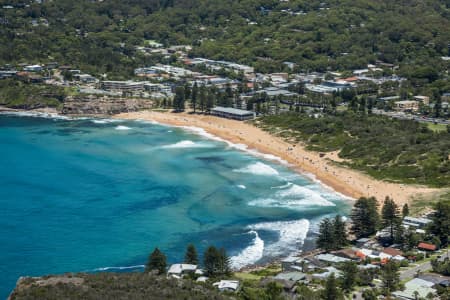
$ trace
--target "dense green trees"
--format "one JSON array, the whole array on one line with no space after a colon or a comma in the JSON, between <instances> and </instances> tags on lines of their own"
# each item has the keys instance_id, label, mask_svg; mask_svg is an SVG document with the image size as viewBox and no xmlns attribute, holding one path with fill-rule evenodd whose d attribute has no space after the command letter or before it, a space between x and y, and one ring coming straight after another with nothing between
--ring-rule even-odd
<instances>
[{"instance_id":1,"label":"dense green trees","mask_svg":"<svg viewBox=\"0 0 450 300\"><path fill-rule=\"evenodd\" d=\"M21 81L9 79L0 80L0 105L3 105L14 108L31 109L46 107L59 107L69 92L68 89L58 87L25 83Z\"/></svg>"},{"instance_id":2,"label":"dense green trees","mask_svg":"<svg viewBox=\"0 0 450 300\"><path fill-rule=\"evenodd\" d=\"M386 295L390 295L393 291L397 290L400 286L399 267L396 263L395 261L390 261L384 265L381 270L381 276L383 293Z\"/></svg>"},{"instance_id":3,"label":"dense green trees","mask_svg":"<svg viewBox=\"0 0 450 300\"><path fill-rule=\"evenodd\" d=\"M149 255L148 261L146 265L146 271L157 271L159 275L160 274L165 274L167 265L166 260L166 256L157 248L155 248L153 252Z\"/></svg>"},{"instance_id":4,"label":"dense green trees","mask_svg":"<svg viewBox=\"0 0 450 300\"><path fill-rule=\"evenodd\" d=\"M440 200L435 206L435 211L431 217L432 221L428 228L429 232L437 236L440 241L442 246L446 246L449 242L450 230L450 200Z\"/></svg>"},{"instance_id":5,"label":"dense green trees","mask_svg":"<svg viewBox=\"0 0 450 300\"><path fill-rule=\"evenodd\" d=\"M192 264L196 265L199 263L197 251L194 245L193 244L189 244L187 247L185 255L184 262L188 264Z\"/></svg>"},{"instance_id":6,"label":"dense green trees","mask_svg":"<svg viewBox=\"0 0 450 300\"><path fill-rule=\"evenodd\" d=\"M185 88L181 86L177 86L179 87L176 87L175 94L173 102L174 109L177 111L184 111L185 107L185 99L186 101L185 92Z\"/></svg>"},{"instance_id":7,"label":"dense green trees","mask_svg":"<svg viewBox=\"0 0 450 300\"><path fill-rule=\"evenodd\" d=\"M353 287L356 285L358 277L358 268L356 263L352 261L348 262L346 262L343 264L341 269L343 273L342 275L341 282L341 286L344 291L348 292L352 291Z\"/></svg>"},{"instance_id":8,"label":"dense green trees","mask_svg":"<svg viewBox=\"0 0 450 300\"><path fill-rule=\"evenodd\" d=\"M328 251L331 250L335 250L341 248L347 244L347 235L345 225L345 223L340 215L337 215L334 219L326 218L321 221L319 229L319 234L316 243L318 247Z\"/></svg>"},{"instance_id":9,"label":"dense green trees","mask_svg":"<svg viewBox=\"0 0 450 300\"><path fill-rule=\"evenodd\" d=\"M440 273L441 274L445 276L450 276L450 259L448 258L443 261L438 261L438 259L433 259L431 262L432 267L434 272Z\"/></svg>"},{"instance_id":10,"label":"dense green trees","mask_svg":"<svg viewBox=\"0 0 450 300\"><path fill-rule=\"evenodd\" d=\"M198 101L198 87L197 82L195 82L192 89L191 102L192 108L195 114L196 110Z\"/></svg>"},{"instance_id":11,"label":"dense green trees","mask_svg":"<svg viewBox=\"0 0 450 300\"><path fill-rule=\"evenodd\" d=\"M325 284L325 288L322 292L321 297L321 299L326 300L334 300L343 299L343 297L342 293L338 287L336 278L335 277L334 273L332 273L327 279Z\"/></svg>"},{"instance_id":12,"label":"dense green trees","mask_svg":"<svg viewBox=\"0 0 450 300\"><path fill-rule=\"evenodd\" d=\"M209 246L205 251L203 258L203 263L206 274L209 276L227 275L231 272L230 265L230 260L226 253L225 249L223 248L218 249L213 246Z\"/></svg>"},{"instance_id":13,"label":"dense green trees","mask_svg":"<svg viewBox=\"0 0 450 300\"><path fill-rule=\"evenodd\" d=\"M0 62L49 60L49 56L61 63L74 65L90 73L113 73L123 76L131 74L134 67L151 63L152 58L137 51L134 46L143 45L145 40L154 39L165 44L194 44L193 55L230 60L253 65L261 72L283 71L287 67L281 63L288 60L297 63L296 70L338 70L363 67L378 59L392 63L403 63L400 71L420 84L434 81L446 66L441 63L440 57L448 54L449 26L448 7L438 1L413 1L406 6L396 2L359 0L355 1L346 0L330 2L324 6L321 1L277 1L269 0L217 1L207 0L171 1L167 0L135 1L74 1L62 0L33 3L28 7L0 11L3 22L0 31ZM31 21L45 18L50 26L32 26ZM409 67L413 63L417 66Z\"/></svg>"},{"instance_id":14,"label":"dense green trees","mask_svg":"<svg viewBox=\"0 0 450 300\"><path fill-rule=\"evenodd\" d=\"M394 234L397 223L398 225L401 221L401 220L399 216L399 212L398 207L394 200L388 197L386 197L384 202L383 205L381 214L382 218L382 222L383 226L389 228L391 241L392 240L394 239Z\"/></svg>"},{"instance_id":15,"label":"dense green trees","mask_svg":"<svg viewBox=\"0 0 450 300\"><path fill-rule=\"evenodd\" d=\"M354 235L358 238L367 237L375 233L379 224L378 202L375 197L365 198L367 197L361 197L355 202L350 216L352 221L352 225L351 230Z\"/></svg>"},{"instance_id":16,"label":"dense green trees","mask_svg":"<svg viewBox=\"0 0 450 300\"><path fill-rule=\"evenodd\" d=\"M348 160L342 164L361 170L378 179L394 180L406 183L413 183L424 184L437 187L445 187L450 186L450 161L448 157L450 153L450 133L443 131L437 133L428 129L426 125L411 120L395 120L382 116L357 114L349 112L339 113L332 115L328 114L320 118L313 118L306 114L289 113L278 116L268 116L261 119L257 126L272 132L283 132L288 138L293 139L306 143L308 149L323 152L340 150L339 156Z\"/></svg>"}]
</instances>

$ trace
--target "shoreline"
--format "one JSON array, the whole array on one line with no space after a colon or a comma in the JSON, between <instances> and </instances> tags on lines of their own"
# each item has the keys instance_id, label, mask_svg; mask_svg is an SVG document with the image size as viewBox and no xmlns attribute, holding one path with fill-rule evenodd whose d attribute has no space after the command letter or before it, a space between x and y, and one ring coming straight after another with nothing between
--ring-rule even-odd
<instances>
[{"instance_id":1,"label":"shoreline","mask_svg":"<svg viewBox=\"0 0 450 300\"><path fill-rule=\"evenodd\" d=\"M147 111L123 113L111 116L117 119L152 121L171 126L183 127L187 129L200 128L208 134L234 144L247 146L244 150L251 152L255 151L268 159L286 161L293 170L347 197L354 199L361 197L375 196L381 205L386 196L392 197L399 207L406 203L410 204L414 197L421 196L427 197L439 192L441 189L419 186L388 182L375 179L359 171L334 164L341 161L336 151L326 153L322 157L318 152L308 151L300 144L294 145L255 126L239 121L216 117L209 115Z\"/></svg>"}]
</instances>

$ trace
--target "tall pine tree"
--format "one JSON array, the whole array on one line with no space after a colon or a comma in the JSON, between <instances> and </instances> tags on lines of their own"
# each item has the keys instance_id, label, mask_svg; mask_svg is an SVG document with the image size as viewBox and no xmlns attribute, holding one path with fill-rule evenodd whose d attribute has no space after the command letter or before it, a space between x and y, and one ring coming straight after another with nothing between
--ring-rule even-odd
<instances>
[{"instance_id":1,"label":"tall pine tree","mask_svg":"<svg viewBox=\"0 0 450 300\"><path fill-rule=\"evenodd\" d=\"M198 260L198 256L197 251L194 245L193 244L189 244L187 247L184 260L185 263L190 264L197 265L199 261Z\"/></svg>"},{"instance_id":2,"label":"tall pine tree","mask_svg":"<svg viewBox=\"0 0 450 300\"><path fill-rule=\"evenodd\" d=\"M196 81L192 89L191 97L191 101L192 107L194 111L195 114L197 105L198 98L198 86Z\"/></svg>"},{"instance_id":3,"label":"tall pine tree","mask_svg":"<svg viewBox=\"0 0 450 300\"><path fill-rule=\"evenodd\" d=\"M392 241L394 238L394 233L396 224L400 222L399 211L398 207L394 200L388 197L386 197L382 209L382 223L384 227L388 227L390 232L390 237Z\"/></svg>"},{"instance_id":4,"label":"tall pine tree","mask_svg":"<svg viewBox=\"0 0 450 300\"><path fill-rule=\"evenodd\" d=\"M352 224L351 231L357 238L367 237L371 235L376 233L377 227L378 226L380 217L378 211L378 204L377 199L373 197L368 198L364 197L360 197L355 203L352 210L351 215Z\"/></svg>"},{"instance_id":5,"label":"tall pine tree","mask_svg":"<svg viewBox=\"0 0 450 300\"><path fill-rule=\"evenodd\" d=\"M400 282L399 268L397 265L394 261L390 261L384 265L381 270L381 276L383 292L385 295L389 295L394 291L398 289Z\"/></svg>"},{"instance_id":6,"label":"tall pine tree","mask_svg":"<svg viewBox=\"0 0 450 300\"><path fill-rule=\"evenodd\" d=\"M155 270L160 274L165 274L167 265L166 260L166 256L157 248L155 248L153 252L149 255L148 261L146 265L146 269L147 271L151 271Z\"/></svg>"}]
</instances>

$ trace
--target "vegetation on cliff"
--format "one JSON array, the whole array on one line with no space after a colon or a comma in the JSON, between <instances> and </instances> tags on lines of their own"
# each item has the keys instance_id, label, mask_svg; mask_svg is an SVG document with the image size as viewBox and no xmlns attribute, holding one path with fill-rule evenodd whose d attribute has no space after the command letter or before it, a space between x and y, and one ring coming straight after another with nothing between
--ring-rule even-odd
<instances>
[{"instance_id":1,"label":"vegetation on cliff","mask_svg":"<svg viewBox=\"0 0 450 300\"><path fill-rule=\"evenodd\" d=\"M407 183L422 184L438 187L448 187L450 183L450 131L433 132L426 125L415 121L391 119L382 116L344 112L334 114L325 114L318 118L304 114L293 113L276 116L268 116L261 118L258 126L266 130L287 138L306 143L309 150L322 151L339 151L339 157L346 159L342 164L366 172L375 178Z\"/></svg>"},{"instance_id":2,"label":"vegetation on cliff","mask_svg":"<svg viewBox=\"0 0 450 300\"><path fill-rule=\"evenodd\" d=\"M220 300L225 299L232 299L226 295L220 293L210 286L197 284L189 280L168 279L164 276L159 276L148 273L107 273L89 274L81 273L78 274L32 278L28 277L20 280L16 288L11 295L10 300L43 299L70 299L74 300L79 299L87 300L92 299L161 299L192 299L199 300L203 299L207 300L214 299Z\"/></svg>"}]
</instances>

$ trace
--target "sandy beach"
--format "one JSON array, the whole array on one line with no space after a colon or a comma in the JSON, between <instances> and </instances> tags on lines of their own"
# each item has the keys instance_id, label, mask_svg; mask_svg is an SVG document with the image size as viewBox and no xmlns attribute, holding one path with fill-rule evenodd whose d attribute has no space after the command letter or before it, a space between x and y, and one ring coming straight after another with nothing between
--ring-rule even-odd
<instances>
[{"instance_id":1,"label":"sandy beach","mask_svg":"<svg viewBox=\"0 0 450 300\"><path fill-rule=\"evenodd\" d=\"M262 153L274 155L281 158L289 163L299 172L308 174L340 193L352 198L358 198L362 196L375 196L381 203L387 195L392 197L399 206L411 202L413 197L423 196L428 197L440 190L418 186L393 183L377 180L361 172L338 166L334 162L341 161L336 152L330 152L321 157L319 153L308 151L299 144L294 145L278 137L272 135L252 125L243 122L206 115L197 115L185 113L167 113L151 111L142 111L140 112L124 113L113 116L116 118L149 120L169 125L199 127L209 133L234 143L247 145L249 149L254 149Z\"/></svg>"}]
</instances>

